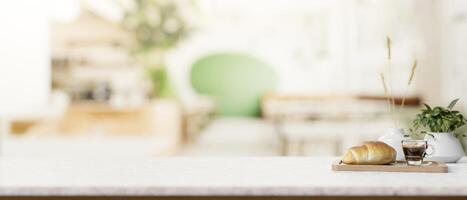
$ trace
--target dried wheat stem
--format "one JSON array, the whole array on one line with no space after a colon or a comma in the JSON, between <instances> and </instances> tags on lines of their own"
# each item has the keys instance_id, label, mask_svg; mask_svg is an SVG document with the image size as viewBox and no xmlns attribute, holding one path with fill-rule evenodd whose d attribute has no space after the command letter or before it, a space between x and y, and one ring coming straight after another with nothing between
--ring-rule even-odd
<instances>
[{"instance_id":1,"label":"dried wheat stem","mask_svg":"<svg viewBox=\"0 0 467 200\"><path fill-rule=\"evenodd\" d=\"M384 74L382 73L380 73L380 77L383 87L385 96L388 102L389 108L390 113L392 114L392 110L391 99L388 88L386 83Z\"/></svg>"},{"instance_id":2,"label":"dried wheat stem","mask_svg":"<svg viewBox=\"0 0 467 200\"><path fill-rule=\"evenodd\" d=\"M411 71L410 77L408 81L408 86L410 86L412 82L415 72L415 71L417 67L417 60L414 60L414 61Z\"/></svg>"},{"instance_id":3,"label":"dried wheat stem","mask_svg":"<svg viewBox=\"0 0 467 200\"><path fill-rule=\"evenodd\" d=\"M387 44L388 54L388 60L391 60L391 40L389 36L387 36L387 41L386 39Z\"/></svg>"},{"instance_id":4,"label":"dried wheat stem","mask_svg":"<svg viewBox=\"0 0 467 200\"><path fill-rule=\"evenodd\" d=\"M406 89L401 103L401 107L399 112L402 113L405 103L406 98L408 91L409 88L413 80L417 66L417 60L414 60L414 62L412 66L411 72L408 80Z\"/></svg>"},{"instance_id":5,"label":"dried wheat stem","mask_svg":"<svg viewBox=\"0 0 467 200\"><path fill-rule=\"evenodd\" d=\"M395 111L396 107L395 106L395 99L393 91L392 82L392 68L391 64L392 55L391 44L391 40L389 36L387 36L386 45L387 43L388 57L388 64L389 82L388 95L390 98L391 113L393 122L394 125L397 126L397 117Z\"/></svg>"},{"instance_id":6,"label":"dried wheat stem","mask_svg":"<svg viewBox=\"0 0 467 200\"><path fill-rule=\"evenodd\" d=\"M401 125L400 124L400 117L402 113L405 103L408 90L413 80L417 66L417 60L414 60L411 71L404 94L402 98L401 105L399 111L399 117L396 111L395 97L394 95L392 85L392 61L392 57L391 40L389 36L386 39L387 50L388 68L389 84L386 83L385 77L383 73L380 73L380 77L382 82L385 94L385 96L389 104L389 108L391 115L391 116L393 123L396 127Z\"/></svg>"}]
</instances>

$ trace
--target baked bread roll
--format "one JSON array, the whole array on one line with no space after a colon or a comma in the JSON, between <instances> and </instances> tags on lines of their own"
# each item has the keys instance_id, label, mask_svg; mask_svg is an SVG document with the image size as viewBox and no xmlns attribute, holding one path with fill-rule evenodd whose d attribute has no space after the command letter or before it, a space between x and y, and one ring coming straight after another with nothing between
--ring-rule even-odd
<instances>
[{"instance_id":1,"label":"baked bread roll","mask_svg":"<svg viewBox=\"0 0 467 200\"><path fill-rule=\"evenodd\" d=\"M352 147L348 150L342 159L342 162L346 164L372 164L376 165L383 164L387 164L395 162L396 156L396 151L390 146L385 143L381 142L373 141L364 142L362 146L358 146Z\"/></svg>"}]
</instances>

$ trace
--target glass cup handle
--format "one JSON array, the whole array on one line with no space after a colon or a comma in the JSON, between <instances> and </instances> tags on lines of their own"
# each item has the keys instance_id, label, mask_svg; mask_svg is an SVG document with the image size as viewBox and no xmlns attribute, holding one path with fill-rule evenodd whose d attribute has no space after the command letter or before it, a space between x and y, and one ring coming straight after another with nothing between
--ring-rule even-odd
<instances>
[{"instance_id":1,"label":"glass cup handle","mask_svg":"<svg viewBox=\"0 0 467 200\"><path fill-rule=\"evenodd\" d=\"M434 149L433 145L429 144L428 143L427 148L425 152L424 157L433 155L434 151L435 153L435 147Z\"/></svg>"}]
</instances>

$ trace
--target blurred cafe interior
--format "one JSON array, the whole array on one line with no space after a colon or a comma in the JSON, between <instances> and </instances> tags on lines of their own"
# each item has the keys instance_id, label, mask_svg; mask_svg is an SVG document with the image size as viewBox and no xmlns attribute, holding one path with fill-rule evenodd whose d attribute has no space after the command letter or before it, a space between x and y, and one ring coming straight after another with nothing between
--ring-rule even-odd
<instances>
[{"instance_id":1,"label":"blurred cafe interior","mask_svg":"<svg viewBox=\"0 0 467 200\"><path fill-rule=\"evenodd\" d=\"M410 127L414 116L424 103L444 105L454 98L461 98L457 107L463 111L467 102L467 71L464 54L467 50L467 2L459 0L437 1L411 0L273 0L82 0L0 1L0 110L1 132L0 155L5 156L185 156L193 157L224 156L337 156L350 146L361 141L378 139L392 125L395 116L402 127ZM396 116L391 114L380 77L384 72L397 109ZM418 62L417 71L410 87L405 87L414 60ZM391 40L392 62L388 70L387 51L388 36Z\"/></svg>"}]
</instances>

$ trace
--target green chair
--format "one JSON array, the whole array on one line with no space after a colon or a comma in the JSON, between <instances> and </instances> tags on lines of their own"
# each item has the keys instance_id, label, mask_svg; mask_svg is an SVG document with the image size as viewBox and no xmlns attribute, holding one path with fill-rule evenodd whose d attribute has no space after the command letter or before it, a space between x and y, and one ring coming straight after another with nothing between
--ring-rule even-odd
<instances>
[{"instance_id":1,"label":"green chair","mask_svg":"<svg viewBox=\"0 0 467 200\"><path fill-rule=\"evenodd\" d=\"M209 55L200 59L194 63L191 72L191 84L197 93L210 96L215 99L217 106L217 114L223 116L260 116L260 98L266 93L274 89L276 85L277 79L274 70L269 66L255 58L247 55L232 53L219 53L217 54Z\"/></svg>"}]
</instances>

